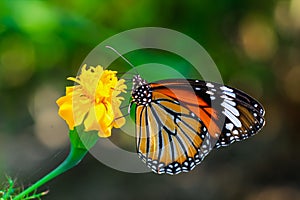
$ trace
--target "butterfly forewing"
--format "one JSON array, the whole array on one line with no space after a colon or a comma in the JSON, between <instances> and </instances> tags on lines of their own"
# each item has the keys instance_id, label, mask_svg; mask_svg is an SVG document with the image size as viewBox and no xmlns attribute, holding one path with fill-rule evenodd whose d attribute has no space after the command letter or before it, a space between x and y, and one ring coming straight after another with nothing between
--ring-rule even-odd
<instances>
[{"instance_id":1,"label":"butterfly forewing","mask_svg":"<svg viewBox=\"0 0 300 200\"><path fill-rule=\"evenodd\" d=\"M206 82L199 80L188 80L189 85L193 88L196 95L209 105L204 107L205 103L198 104L200 111L198 114L208 128L212 124L219 126L219 131L217 128L208 130L212 137L216 134L219 135L219 139L215 145L215 147L227 146L235 141L241 141L255 134L263 127L265 122L263 117L265 112L261 104L256 100L245 93L237 89L219 84L218 83ZM176 79L159 81L158 83L166 86L177 94L177 98L181 98L176 91L186 87L186 80ZM187 101L185 103L187 107L191 108L196 103Z\"/></svg>"}]
</instances>

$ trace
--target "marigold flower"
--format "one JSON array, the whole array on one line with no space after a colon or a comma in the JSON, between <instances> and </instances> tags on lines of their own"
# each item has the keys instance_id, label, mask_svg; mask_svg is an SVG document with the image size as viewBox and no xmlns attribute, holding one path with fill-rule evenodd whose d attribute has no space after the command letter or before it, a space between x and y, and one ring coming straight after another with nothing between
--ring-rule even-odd
<instances>
[{"instance_id":1,"label":"marigold flower","mask_svg":"<svg viewBox=\"0 0 300 200\"><path fill-rule=\"evenodd\" d=\"M84 65L81 70L81 74L75 78L70 76L68 79L77 83L78 85L66 87L66 95L60 98L56 102L59 107L58 114L65 120L68 125L70 130L72 130L77 126L83 123L86 131L97 130L100 137L110 137L112 127L119 128L124 125L125 119L120 110L121 101L125 98L117 96L122 92L126 92L126 85L124 84L125 80L123 79L118 80L116 76L117 71L105 70L99 65L95 67L91 66L87 69L87 65Z\"/></svg>"}]
</instances>

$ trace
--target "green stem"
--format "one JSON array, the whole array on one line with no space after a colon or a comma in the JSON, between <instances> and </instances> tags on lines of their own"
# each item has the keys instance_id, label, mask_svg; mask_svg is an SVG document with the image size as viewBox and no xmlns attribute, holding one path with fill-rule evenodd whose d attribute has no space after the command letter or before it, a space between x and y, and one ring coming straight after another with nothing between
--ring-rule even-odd
<instances>
[{"instance_id":1,"label":"green stem","mask_svg":"<svg viewBox=\"0 0 300 200\"><path fill-rule=\"evenodd\" d=\"M71 144L71 149L69 154L67 158L56 168L48 174L38 181L19 194L12 199L14 200L18 200L22 198L22 197L26 197L28 195L32 192L36 190L41 186L54 178L77 165L83 158L86 154L88 151L87 149L83 148L77 148L72 145Z\"/></svg>"},{"instance_id":2,"label":"green stem","mask_svg":"<svg viewBox=\"0 0 300 200\"><path fill-rule=\"evenodd\" d=\"M11 195L12 194L14 193L14 183L11 178L7 177L9 185L9 187L5 193L4 191L4 196L0 199L3 200L1 199L5 200L8 199Z\"/></svg>"}]
</instances>

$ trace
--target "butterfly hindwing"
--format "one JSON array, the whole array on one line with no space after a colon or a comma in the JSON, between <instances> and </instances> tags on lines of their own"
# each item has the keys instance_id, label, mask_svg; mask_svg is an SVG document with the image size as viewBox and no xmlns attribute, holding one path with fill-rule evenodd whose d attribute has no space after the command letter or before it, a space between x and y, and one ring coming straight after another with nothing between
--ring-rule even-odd
<instances>
[{"instance_id":1,"label":"butterfly hindwing","mask_svg":"<svg viewBox=\"0 0 300 200\"><path fill-rule=\"evenodd\" d=\"M136 120L137 124L136 126L137 136L137 149L140 156L152 170L158 173L163 173L176 174L182 171L190 171L193 167L201 162L205 154L205 149L200 151L200 148L207 133L207 130L199 118L193 114L187 109L183 107L177 102L163 94L154 92L152 94L156 97L150 105L146 106L137 106L136 111L136 116L143 116Z\"/></svg>"}]
</instances>

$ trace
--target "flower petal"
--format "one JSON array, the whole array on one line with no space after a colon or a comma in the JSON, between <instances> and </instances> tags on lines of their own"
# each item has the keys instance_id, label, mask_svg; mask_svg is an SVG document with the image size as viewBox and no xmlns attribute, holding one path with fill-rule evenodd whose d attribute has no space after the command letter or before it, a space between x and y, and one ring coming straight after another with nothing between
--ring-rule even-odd
<instances>
[{"instance_id":1,"label":"flower petal","mask_svg":"<svg viewBox=\"0 0 300 200\"><path fill-rule=\"evenodd\" d=\"M61 117L65 120L68 125L70 130L73 130L74 128L75 123L73 115L72 104L73 103L67 100L68 98L67 96L63 96L57 100L57 104L60 105L58 113L60 117Z\"/></svg>"},{"instance_id":2,"label":"flower petal","mask_svg":"<svg viewBox=\"0 0 300 200\"><path fill-rule=\"evenodd\" d=\"M98 104L95 108L97 119L97 121L101 128L98 133L99 137L108 137L111 135L111 131L112 125L114 118L114 116L112 108L110 104ZM103 111L103 107L104 105L104 109Z\"/></svg>"},{"instance_id":3,"label":"flower petal","mask_svg":"<svg viewBox=\"0 0 300 200\"><path fill-rule=\"evenodd\" d=\"M84 121L85 131L98 130L100 129L100 126L97 121L95 109L95 106L91 106L87 116L85 120ZM103 118L104 112L100 112L98 117ZM105 109L104 105L102 104L99 105L99 107L102 107L98 109Z\"/></svg>"}]
</instances>

